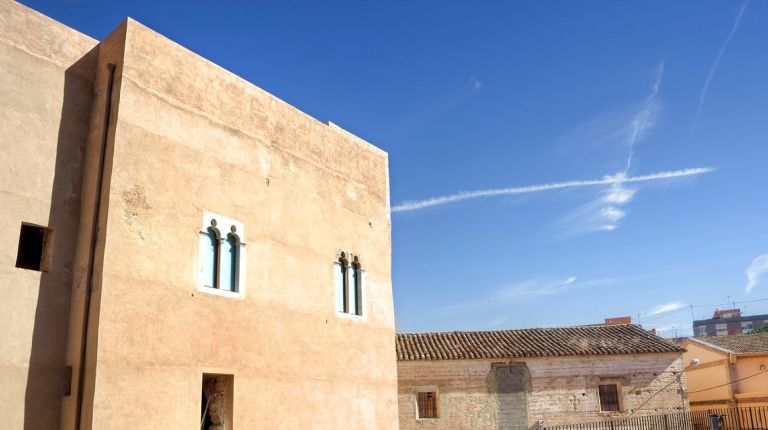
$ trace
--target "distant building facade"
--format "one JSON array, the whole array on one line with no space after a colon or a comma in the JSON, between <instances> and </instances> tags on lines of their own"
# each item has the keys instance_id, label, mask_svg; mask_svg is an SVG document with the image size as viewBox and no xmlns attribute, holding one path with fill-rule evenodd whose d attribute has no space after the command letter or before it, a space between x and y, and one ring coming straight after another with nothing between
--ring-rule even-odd
<instances>
[{"instance_id":1,"label":"distant building facade","mask_svg":"<svg viewBox=\"0 0 768 430\"><path fill-rule=\"evenodd\" d=\"M768 332L747 334L727 335L702 338L688 338L682 342L682 346L688 350L684 354L685 371L689 390L690 405L693 410L702 410L731 407L747 407L768 406ZM699 363L695 365L691 365L694 360Z\"/></svg>"},{"instance_id":2,"label":"distant building facade","mask_svg":"<svg viewBox=\"0 0 768 430\"><path fill-rule=\"evenodd\" d=\"M387 153L335 126L317 121L281 100L130 19L99 42L13 1L0 0L0 221L7 242L0 252L0 409L2 428L35 430L204 429L397 429L395 328L390 275L391 249Z\"/></svg>"},{"instance_id":3,"label":"distant building facade","mask_svg":"<svg viewBox=\"0 0 768 430\"><path fill-rule=\"evenodd\" d=\"M688 410L688 404L682 360L682 348L634 325L595 325L579 327L495 331L399 334L397 338L399 416L400 430L428 429L472 430L522 429L607 420L631 415L638 416Z\"/></svg>"},{"instance_id":4,"label":"distant building facade","mask_svg":"<svg viewBox=\"0 0 768 430\"><path fill-rule=\"evenodd\" d=\"M624 317L619 317L605 318L604 321L604 325L613 325L628 324L632 324L632 318L629 316L622 316Z\"/></svg>"},{"instance_id":5,"label":"distant building facade","mask_svg":"<svg viewBox=\"0 0 768 430\"><path fill-rule=\"evenodd\" d=\"M719 336L741 334L745 334L768 327L768 314L746 316L742 316L740 309L731 309L721 310L717 309L714 313L711 319L693 321L693 330L694 336Z\"/></svg>"}]
</instances>

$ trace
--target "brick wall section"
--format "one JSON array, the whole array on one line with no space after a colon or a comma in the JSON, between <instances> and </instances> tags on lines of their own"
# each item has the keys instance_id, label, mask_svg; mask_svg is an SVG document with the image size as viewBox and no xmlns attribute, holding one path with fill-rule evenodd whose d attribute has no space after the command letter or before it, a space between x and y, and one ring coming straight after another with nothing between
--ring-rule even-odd
<instances>
[{"instance_id":1,"label":"brick wall section","mask_svg":"<svg viewBox=\"0 0 768 430\"><path fill-rule=\"evenodd\" d=\"M547 426L611 419L626 415L640 407L635 416L679 411L688 408L682 361L679 353L521 359L506 362L525 363L531 381L523 381L527 391L524 396L516 395L512 402L504 403L504 393L495 392L494 364L502 364L504 360L464 360L402 361L398 363L400 429L500 430L526 428L520 424L520 417L527 419L527 428L537 427L539 420L543 420ZM418 388L432 385L439 387L440 419L416 420L415 394ZM600 412L598 385L602 382L620 384L622 412ZM522 398L527 406L516 413L509 413L509 405Z\"/></svg>"}]
</instances>

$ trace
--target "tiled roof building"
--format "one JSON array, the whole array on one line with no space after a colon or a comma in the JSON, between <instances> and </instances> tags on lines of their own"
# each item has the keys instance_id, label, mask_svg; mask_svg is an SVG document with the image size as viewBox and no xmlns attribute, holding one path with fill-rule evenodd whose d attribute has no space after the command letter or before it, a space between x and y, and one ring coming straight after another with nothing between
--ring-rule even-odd
<instances>
[{"instance_id":1,"label":"tiled roof building","mask_svg":"<svg viewBox=\"0 0 768 430\"><path fill-rule=\"evenodd\" d=\"M647 331L636 325L622 325L522 329L516 330L397 334L397 359L402 361L425 360L490 359L533 357L553 357L599 355L684 352L684 349Z\"/></svg>"},{"instance_id":2,"label":"tiled roof building","mask_svg":"<svg viewBox=\"0 0 768 430\"><path fill-rule=\"evenodd\" d=\"M471 430L547 427L562 424L576 424L618 418L631 414L635 416L680 411L688 408L682 361L682 348L634 324L512 330L398 334L396 338L400 424L400 430L432 429Z\"/></svg>"},{"instance_id":3,"label":"tiled roof building","mask_svg":"<svg viewBox=\"0 0 768 430\"><path fill-rule=\"evenodd\" d=\"M696 338L695 341L715 346L739 355L744 354L768 354L768 332L761 333L741 334L700 338Z\"/></svg>"}]
</instances>

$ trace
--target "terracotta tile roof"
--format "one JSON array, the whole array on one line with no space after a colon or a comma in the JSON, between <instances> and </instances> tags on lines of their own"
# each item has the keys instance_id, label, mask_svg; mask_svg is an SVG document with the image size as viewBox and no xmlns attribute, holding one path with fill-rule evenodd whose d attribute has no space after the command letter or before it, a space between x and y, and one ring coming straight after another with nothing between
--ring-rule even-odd
<instances>
[{"instance_id":1,"label":"terracotta tile roof","mask_svg":"<svg viewBox=\"0 0 768 430\"><path fill-rule=\"evenodd\" d=\"M437 333L412 333L398 334L396 338L397 360L402 361L474 359L495 359L529 357L546 357L681 352L686 350L635 325L615 325L607 326L597 325L559 328L540 328L494 331L449 332Z\"/></svg>"},{"instance_id":2,"label":"terracotta tile roof","mask_svg":"<svg viewBox=\"0 0 768 430\"><path fill-rule=\"evenodd\" d=\"M768 333L763 332L759 333L743 334L695 338L693 340L701 342L706 344L710 344L737 354L768 353Z\"/></svg>"}]
</instances>

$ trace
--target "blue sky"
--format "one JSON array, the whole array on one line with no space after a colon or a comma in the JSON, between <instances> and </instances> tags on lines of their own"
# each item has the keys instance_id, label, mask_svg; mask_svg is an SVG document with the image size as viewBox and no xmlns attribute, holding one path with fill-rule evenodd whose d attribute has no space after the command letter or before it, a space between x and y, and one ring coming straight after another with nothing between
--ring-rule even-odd
<instances>
[{"instance_id":1,"label":"blue sky","mask_svg":"<svg viewBox=\"0 0 768 430\"><path fill-rule=\"evenodd\" d=\"M768 288L768 1L715 1L445 2L365 1L301 2L79 1L23 2L95 38L102 38L128 15L321 120L332 120L390 153L393 242L393 283L398 330L407 331L517 328L594 323L611 316L631 315L645 325L673 334L672 326L690 334L691 304L696 318L707 317L730 298L750 314L767 313Z\"/></svg>"}]
</instances>

